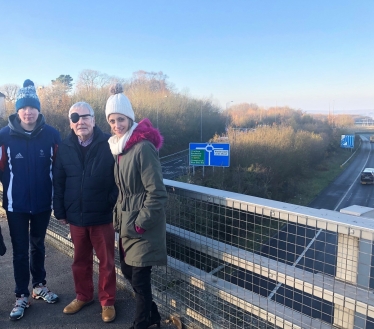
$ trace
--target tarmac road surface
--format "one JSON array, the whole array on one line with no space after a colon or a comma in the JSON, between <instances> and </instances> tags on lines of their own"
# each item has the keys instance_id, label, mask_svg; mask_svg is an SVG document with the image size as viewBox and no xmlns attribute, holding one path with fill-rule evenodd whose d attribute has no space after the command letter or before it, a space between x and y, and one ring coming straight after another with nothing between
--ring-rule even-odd
<instances>
[{"instance_id":1,"label":"tarmac road surface","mask_svg":"<svg viewBox=\"0 0 374 329\"><path fill-rule=\"evenodd\" d=\"M114 322L110 323L104 323L101 318L101 307L97 295L97 282L98 276L94 274L95 294L95 302L91 305L84 308L79 312L73 315L67 315L62 312L63 308L75 298L73 279L71 269L72 259L46 242L46 260L45 265L47 273L47 286L60 297L60 302L53 304L48 304L42 300L35 300L30 297L31 302L31 306L25 310L25 314L22 319L15 321L9 321L9 314L15 302L12 257L12 249L7 222L3 212L0 212L0 224L7 249L6 254L0 258L0 291L1 295L0 302L0 329L10 328L14 329L23 328L41 329L62 328L70 329L113 328L127 329L132 325L133 317L135 310L135 301L131 292L122 288L118 287L115 308L116 306L116 318ZM177 328L170 321L165 321L164 317L160 328L169 329Z\"/></svg>"}]
</instances>

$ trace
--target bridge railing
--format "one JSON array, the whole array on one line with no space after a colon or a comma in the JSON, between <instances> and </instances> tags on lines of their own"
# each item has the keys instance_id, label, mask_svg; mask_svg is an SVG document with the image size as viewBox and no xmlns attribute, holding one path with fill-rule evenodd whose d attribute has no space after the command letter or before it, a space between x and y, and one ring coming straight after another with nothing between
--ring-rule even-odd
<instances>
[{"instance_id":1,"label":"bridge railing","mask_svg":"<svg viewBox=\"0 0 374 329\"><path fill-rule=\"evenodd\" d=\"M374 311L372 255L374 232L374 220L327 210L320 210L172 181L164 180L168 190L167 226L168 267L153 268L153 293L164 314L175 314L181 317L186 327L191 328L374 328ZM67 232L61 232L61 226L55 226L52 220L50 233L53 239L67 240Z\"/></svg>"}]
</instances>

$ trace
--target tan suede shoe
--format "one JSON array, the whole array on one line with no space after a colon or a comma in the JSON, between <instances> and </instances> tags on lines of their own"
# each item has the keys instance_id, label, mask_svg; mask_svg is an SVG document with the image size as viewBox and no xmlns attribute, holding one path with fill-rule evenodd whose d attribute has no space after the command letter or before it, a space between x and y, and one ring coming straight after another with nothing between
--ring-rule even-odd
<instances>
[{"instance_id":1,"label":"tan suede shoe","mask_svg":"<svg viewBox=\"0 0 374 329\"><path fill-rule=\"evenodd\" d=\"M74 314L81 310L83 307L89 305L93 303L93 300L86 302L75 299L72 302L66 306L63 311L64 314Z\"/></svg>"},{"instance_id":2,"label":"tan suede shoe","mask_svg":"<svg viewBox=\"0 0 374 329\"><path fill-rule=\"evenodd\" d=\"M105 322L111 322L115 319L116 315L116 312L114 306L102 306L102 320Z\"/></svg>"}]
</instances>

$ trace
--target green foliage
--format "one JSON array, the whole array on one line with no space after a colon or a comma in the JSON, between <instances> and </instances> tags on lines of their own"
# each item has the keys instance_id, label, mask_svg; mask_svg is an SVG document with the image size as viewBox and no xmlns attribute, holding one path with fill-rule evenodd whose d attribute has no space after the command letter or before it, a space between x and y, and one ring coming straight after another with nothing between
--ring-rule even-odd
<instances>
[{"instance_id":1,"label":"green foliage","mask_svg":"<svg viewBox=\"0 0 374 329\"><path fill-rule=\"evenodd\" d=\"M73 83L72 85L73 78L69 75L61 75L55 80L51 80L52 84L52 85L61 84L65 86L66 87L66 91L70 91L72 89Z\"/></svg>"},{"instance_id":2,"label":"green foliage","mask_svg":"<svg viewBox=\"0 0 374 329\"><path fill-rule=\"evenodd\" d=\"M346 149L338 148L337 149L333 156L326 157L316 168L311 169L302 177L298 177L297 183L294 189L294 193L290 192L287 202L306 206L329 184L346 168L341 166L352 154L350 150Z\"/></svg>"}]
</instances>

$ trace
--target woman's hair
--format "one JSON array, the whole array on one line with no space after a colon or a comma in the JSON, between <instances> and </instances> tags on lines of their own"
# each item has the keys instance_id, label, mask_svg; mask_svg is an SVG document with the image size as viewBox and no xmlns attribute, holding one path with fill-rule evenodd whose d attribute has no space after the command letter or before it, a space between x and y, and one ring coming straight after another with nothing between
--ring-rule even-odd
<instances>
[{"instance_id":1,"label":"woman's hair","mask_svg":"<svg viewBox=\"0 0 374 329\"><path fill-rule=\"evenodd\" d=\"M90 105L88 103L81 101L82 102L78 102L74 104L73 104L69 110L68 116L70 119L70 115L73 110L77 108L85 108L89 110L89 114L93 117L94 117L94 111Z\"/></svg>"},{"instance_id":2,"label":"woman's hair","mask_svg":"<svg viewBox=\"0 0 374 329\"><path fill-rule=\"evenodd\" d=\"M129 131L133 125L134 122L131 118L127 117L129 121Z\"/></svg>"}]
</instances>

